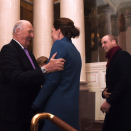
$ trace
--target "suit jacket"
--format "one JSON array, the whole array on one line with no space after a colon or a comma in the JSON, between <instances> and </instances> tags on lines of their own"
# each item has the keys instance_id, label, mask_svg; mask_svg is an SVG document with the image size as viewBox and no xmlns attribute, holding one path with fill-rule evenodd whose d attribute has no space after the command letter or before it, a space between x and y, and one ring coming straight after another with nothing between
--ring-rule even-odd
<instances>
[{"instance_id":1,"label":"suit jacket","mask_svg":"<svg viewBox=\"0 0 131 131\"><path fill-rule=\"evenodd\" d=\"M29 112L31 108L31 105L40 90L41 84L44 80L44 77L41 70L38 65L33 54L29 53L35 65L36 69L34 70L29 60L24 51L16 41L12 39L10 43L6 45L5 44L1 50L0 59L0 119L9 121L18 122L25 122L29 121Z\"/></svg>"},{"instance_id":2,"label":"suit jacket","mask_svg":"<svg viewBox=\"0 0 131 131\"><path fill-rule=\"evenodd\" d=\"M33 104L38 107L41 108L42 112L47 112L51 113L55 115L66 122L70 125L79 130L79 87L80 79L81 63L81 59L80 54L76 48L70 40L66 37L63 38L63 39L55 41L52 47L50 57L56 52L57 52L57 54L56 58L63 58L66 60L64 68L64 71L57 72L48 74L46 77L46 80L40 92L35 100ZM61 131L61 130L49 121L45 119L45 123L43 128L42 131Z\"/></svg>"},{"instance_id":3,"label":"suit jacket","mask_svg":"<svg viewBox=\"0 0 131 131\"><path fill-rule=\"evenodd\" d=\"M130 131L131 129L130 119L131 117L131 95L131 58L130 54L125 51L122 51L120 48L114 55L112 58L106 71L106 88L108 88L108 92L112 93L111 94L106 100L111 106L109 110L109 113L106 113L105 119L102 131Z\"/></svg>"}]
</instances>

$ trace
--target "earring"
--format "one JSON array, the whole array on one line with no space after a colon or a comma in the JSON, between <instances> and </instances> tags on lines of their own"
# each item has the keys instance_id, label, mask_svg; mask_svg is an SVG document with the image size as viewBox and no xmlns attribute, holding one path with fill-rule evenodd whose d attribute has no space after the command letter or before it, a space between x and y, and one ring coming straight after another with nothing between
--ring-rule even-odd
<instances>
[{"instance_id":1,"label":"earring","mask_svg":"<svg viewBox=\"0 0 131 131\"><path fill-rule=\"evenodd\" d=\"M60 37L60 34L58 34L58 37Z\"/></svg>"}]
</instances>

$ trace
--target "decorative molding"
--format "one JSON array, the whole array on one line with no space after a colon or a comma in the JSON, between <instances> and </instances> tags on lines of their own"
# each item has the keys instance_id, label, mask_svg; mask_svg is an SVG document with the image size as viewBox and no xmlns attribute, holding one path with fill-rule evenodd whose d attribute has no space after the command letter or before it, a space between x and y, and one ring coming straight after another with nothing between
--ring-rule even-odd
<instances>
[{"instance_id":1,"label":"decorative molding","mask_svg":"<svg viewBox=\"0 0 131 131\"><path fill-rule=\"evenodd\" d=\"M21 0L23 1L32 6L33 6L33 2L32 2L29 0Z\"/></svg>"},{"instance_id":2,"label":"decorative molding","mask_svg":"<svg viewBox=\"0 0 131 131\"><path fill-rule=\"evenodd\" d=\"M88 85L87 86L89 87L100 86L99 79L99 70L89 70L91 71L87 71L86 74L86 78Z\"/></svg>"},{"instance_id":3,"label":"decorative molding","mask_svg":"<svg viewBox=\"0 0 131 131\"><path fill-rule=\"evenodd\" d=\"M85 68L86 72L90 70L97 70L102 69L106 69L106 63L108 62L97 62L93 63L86 63L86 70Z\"/></svg>"},{"instance_id":4,"label":"decorative molding","mask_svg":"<svg viewBox=\"0 0 131 131\"><path fill-rule=\"evenodd\" d=\"M29 0L20 0L23 1L32 6L33 6L33 2ZM60 3L60 0L53 0L54 2L54 4L56 4Z\"/></svg>"},{"instance_id":5,"label":"decorative molding","mask_svg":"<svg viewBox=\"0 0 131 131\"><path fill-rule=\"evenodd\" d=\"M103 92L103 90L106 86L106 80L105 73L106 75L106 70L100 70L100 78L101 76L100 83L100 87L102 90Z\"/></svg>"},{"instance_id":6,"label":"decorative molding","mask_svg":"<svg viewBox=\"0 0 131 131\"><path fill-rule=\"evenodd\" d=\"M106 3L112 7L114 7L112 8L116 10L117 6L118 7L120 2L118 1L120 0L104 0Z\"/></svg>"},{"instance_id":7,"label":"decorative molding","mask_svg":"<svg viewBox=\"0 0 131 131\"><path fill-rule=\"evenodd\" d=\"M80 90L83 91L88 91L89 90L87 86L87 82L83 81L80 81Z\"/></svg>"},{"instance_id":8,"label":"decorative molding","mask_svg":"<svg viewBox=\"0 0 131 131\"><path fill-rule=\"evenodd\" d=\"M131 1L127 1L129 2L123 2L125 3L121 2L117 8L118 13L120 9L129 8L131 7Z\"/></svg>"},{"instance_id":9,"label":"decorative molding","mask_svg":"<svg viewBox=\"0 0 131 131\"><path fill-rule=\"evenodd\" d=\"M97 7L105 5L107 5L107 3L103 0L98 0L96 1Z\"/></svg>"},{"instance_id":10,"label":"decorative molding","mask_svg":"<svg viewBox=\"0 0 131 131\"><path fill-rule=\"evenodd\" d=\"M121 8L126 8L131 6L131 1L130 0L103 0L105 3L101 4L100 6L105 6L106 4L109 5L113 10L115 13L120 10L119 9L121 9ZM105 4L105 3L107 3ZM99 6L98 7L99 7Z\"/></svg>"},{"instance_id":11,"label":"decorative molding","mask_svg":"<svg viewBox=\"0 0 131 131\"><path fill-rule=\"evenodd\" d=\"M54 4L59 4L60 2L60 0L54 0Z\"/></svg>"},{"instance_id":12,"label":"decorative molding","mask_svg":"<svg viewBox=\"0 0 131 131\"><path fill-rule=\"evenodd\" d=\"M106 63L108 62L98 62L94 63L88 63L84 64L86 65L85 69L86 67L86 79L88 84L87 85L86 89L88 89L90 93L91 92L95 92L95 120L103 120L105 116L105 114L102 114L100 110L100 107L104 100L101 96L101 93L104 89L106 85L105 81L106 67ZM83 89L84 91L84 88Z\"/></svg>"},{"instance_id":13,"label":"decorative molding","mask_svg":"<svg viewBox=\"0 0 131 131\"><path fill-rule=\"evenodd\" d=\"M55 2L60 2L60 0L52 0Z\"/></svg>"},{"instance_id":14,"label":"decorative molding","mask_svg":"<svg viewBox=\"0 0 131 131\"><path fill-rule=\"evenodd\" d=\"M20 2L20 6L22 6L22 7L27 9L28 10L33 12L33 6L27 3L22 0Z\"/></svg>"}]
</instances>

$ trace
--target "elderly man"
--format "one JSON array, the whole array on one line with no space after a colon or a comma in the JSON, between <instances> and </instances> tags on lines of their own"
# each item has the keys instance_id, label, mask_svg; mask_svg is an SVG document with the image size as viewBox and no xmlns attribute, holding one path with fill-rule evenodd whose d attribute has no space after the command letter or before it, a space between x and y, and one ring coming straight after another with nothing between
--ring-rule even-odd
<instances>
[{"instance_id":1,"label":"elderly man","mask_svg":"<svg viewBox=\"0 0 131 131\"><path fill-rule=\"evenodd\" d=\"M3 46L1 50L0 61L0 131L30 131L30 121L31 119L29 113L31 109L31 105L38 93L44 80L44 75L47 73L64 70L63 69L65 60L61 59L57 59L57 60L54 59L56 55L55 53L47 65L43 66L40 68L37 63L33 54L28 52L27 48L30 44L31 39L34 37L33 32L33 28L30 22L25 20L20 20L14 25L13 32L13 38L9 44Z\"/></svg>"},{"instance_id":2,"label":"elderly man","mask_svg":"<svg viewBox=\"0 0 131 131\"><path fill-rule=\"evenodd\" d=\"M106 74L106 87L104 91L102 93L102 97L106 99L105 101L100 108L103 113L105 112L106 114L102 131L131 131L131 126L130 122L131 114L131 71L131 57L129 53L125 51L122 51L121 47L118 46L116 38L112 35L107 35L103 37L101 41L103 49L104 50L106 54L106 58L108 58Z\"/></svg>"}]
</instances>

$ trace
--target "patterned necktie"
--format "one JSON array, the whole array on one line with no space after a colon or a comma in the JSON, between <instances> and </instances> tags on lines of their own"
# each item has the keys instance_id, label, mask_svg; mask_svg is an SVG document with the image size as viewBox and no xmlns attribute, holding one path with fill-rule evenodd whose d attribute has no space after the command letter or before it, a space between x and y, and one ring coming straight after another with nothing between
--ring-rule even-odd
<instances>
[{"instance_id":1,"label":"patterned necktie","mask_svg":"<svg viewBox=\"0 0 131 131\"><path fill-rule=\"evenodd\" d=\"M25 52L32 65L35 70L35 66L31 58L27 49L24 49Z\"/></svg>"}]
</instances>

